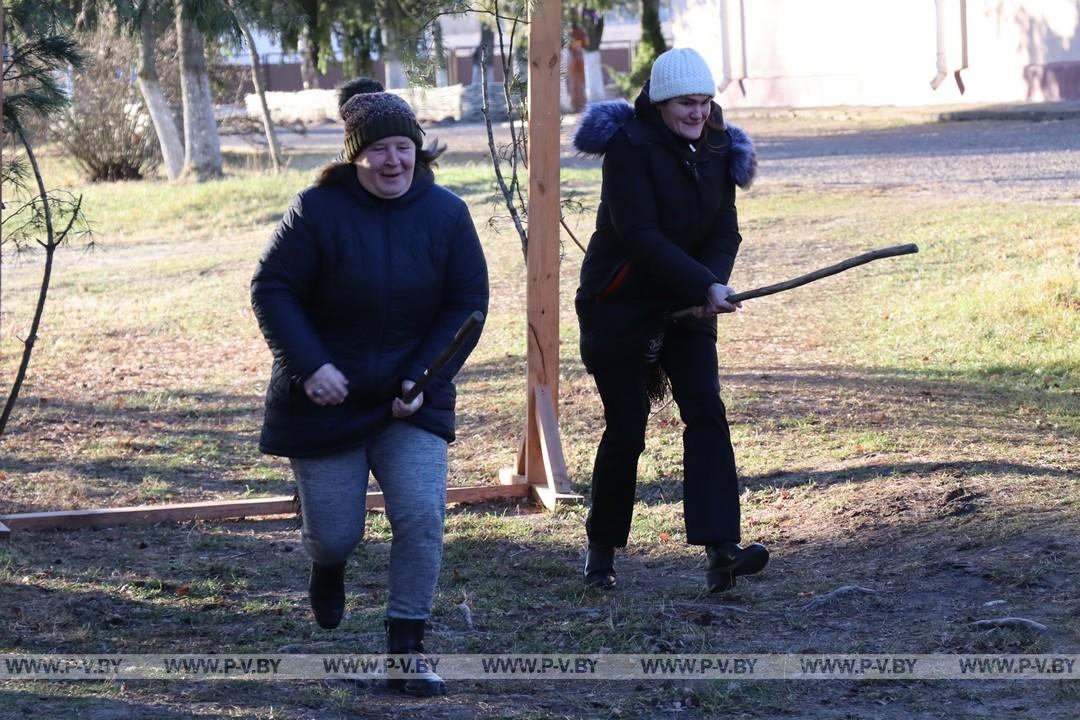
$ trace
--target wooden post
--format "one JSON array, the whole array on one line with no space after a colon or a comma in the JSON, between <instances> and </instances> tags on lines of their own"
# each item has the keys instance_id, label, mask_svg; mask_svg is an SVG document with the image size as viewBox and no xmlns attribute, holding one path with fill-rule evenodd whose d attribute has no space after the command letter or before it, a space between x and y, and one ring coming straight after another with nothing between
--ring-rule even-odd
<instances>
[{"instance_id":1,"label":"wooden post","mask_svg":"<svg viewBox=\"0 0 1080 720\"><path fill-rule=\"evenodd\" d=\"M5 67L7 51L5 29L6 18L3 5L0 3L0 73ZM0 248L2 248L2 223L4 206L3 199L3 188L0 184ZM7 144L2 124L0 124L0 166L3 162L3 147ZM3 115L4 95L3 82L0 82L0 119ZM3 272L2 252L0 252L0 290L2 290L2 276ZM6 528L0 532L0 537L6 536ZM2 301L0 301L0 318L2 318Z\"/></svg>"},{"instance_id":2,"label":"wooden post","mask_svg":"<svg viewBox=\"0 0 1080 720\"><path fill-rule=\"evenodd\" d=\"M527 278L527 403L525 443L525 480L547 507L551 508L559 497L573 498L566 475L557 424L559 368L559 323L560 131L561 0L538 0L530 10L528 83L529 159Z\"/></svg>"}]
</instances>

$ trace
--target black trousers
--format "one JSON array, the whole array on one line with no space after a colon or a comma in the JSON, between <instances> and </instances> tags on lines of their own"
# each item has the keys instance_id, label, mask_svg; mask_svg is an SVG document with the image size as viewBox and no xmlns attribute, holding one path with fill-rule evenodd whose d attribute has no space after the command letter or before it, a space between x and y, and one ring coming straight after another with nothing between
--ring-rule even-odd
<instances>
[{"instance_id":1,"label":"black trousers","mask_svg":"<svg viewBox=\"0 0 1080 720\"><path fill-rule=\"evenodd\" d=\"M670 381L672 394L683 421L684 515L688 544L707 545L740 540L740 517L737 473L725 408L719 394L718 365L715 340L699 332L692 332L674 325L668 328L659 360ZM594 369L593 375L603 404L606 426L595 458L591 492L591 506L585 526L590 542L625 548L629 535L635 497L638 459L644 448L644 437L650 408L646 393L647 367L643 359L631 363Z\"/></svg>"}]
</instances>

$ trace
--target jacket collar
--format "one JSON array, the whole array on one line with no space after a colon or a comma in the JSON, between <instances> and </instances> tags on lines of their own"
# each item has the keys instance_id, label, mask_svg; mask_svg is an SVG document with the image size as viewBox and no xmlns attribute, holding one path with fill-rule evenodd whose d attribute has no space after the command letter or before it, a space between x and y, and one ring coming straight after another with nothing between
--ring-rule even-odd
<instances>
[{"instance_id":1,"label":"jacket collar","mask_svg":"<svg viewBox=\"0 0 1080 720\"><path fill-rule=\"evenodd\" d=\"M667 128L648 97L648 82L633 105L623 100L598 102L589 105L580 120L573 138L573 147L583 154L600 157L606 153L608 143L620 130L624 131L630 143L636 146L671 138L672 147L680 158L690 153L685 141L676 138ZM745 189L749 188L755 178L757 167L756 151L749 135L736 126L726 124L720 106L713 102L711 114L707 122L707 131L702 147L717 153L727 152L731 158L731 174L737 185Z\"/></svg>"}]
</instances>

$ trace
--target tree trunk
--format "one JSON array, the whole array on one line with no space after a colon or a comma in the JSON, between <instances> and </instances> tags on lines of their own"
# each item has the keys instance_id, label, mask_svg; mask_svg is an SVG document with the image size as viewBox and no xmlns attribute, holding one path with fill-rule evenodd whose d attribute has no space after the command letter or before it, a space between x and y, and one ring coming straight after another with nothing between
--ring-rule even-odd
<instances>
[{"instance_id":1,"label":"tree trunk","mask_svg":"<svg viewBox=\"0 0 1080 720\"><path fill-rule=\"evenodd\" d=\"M589 103L602 100L606 97L601 58L601 53L598 51L585 51L584 56L586 97Z\"/></svg>"},{"instance_id":2,"label":"tree trunk","mask_svg":"<svg viewBox=\"0 0 1080 720\"><path fill-rule=\"evenodd\" d=\"M43 206L44 223L47 241L42 244L45 250L45 262L39 294L29 332L24 342L24 348L16 376L0 416L0 436L2 436L18 397L27 372L40 325L50 284L55 251L72 226L70 225L58 238L53 227L49 200L35 154L23 131L19 129L17 133L27 154ZM72 224L78 216L81 205L81 197L79 204L72 216Z\"/></svg>"},{"instance_id":3,"label":"tree trunk","mask_svg":"<svg viewBox=\"0 0 1080 720\"><path fill-rule=\"evenodd\" d=\"M604 27L604 16L596 10L581 9L581 24L587 35L587 41L584 56L586 98L589 103L605 99L606 94L604 84L601 55L601 45Z\"/></svg>"},{"instance_id":4,"label":"tree trunk","mask_svg":"<svg viewBox=\"0 0 1080 720\"><path fill-rule=\"evenodd\" d=\"M431 40L431 49L435 70L435 74L434 83L436 87L444 87L448 85L448 77L446 55L441 23L436 22L430 32Z\"/></svg>"},{"instance_id":5,"label":"tree trunk","mask_svg":"<svg viewBox=\"0 0 1080 720\"><path fill-rule=\"evenodd\" d=\"M181 86L183 102L185 155L183 174L195 176L199 181L222 176L222 160L219 139L205 58L205 50L202 32L197 28L184 0L176 0L176 19L181 67Z\"/></svg>"},{"instance_id":6,"label":"tree trunk","mask_svg":"<svg viewBox=\"0 0 1080 720\"><path fill-rule=\"evenodd\" d=\"M237 22L243 35L249 51L249 57L251 65L253 84L260 103L260 111L267 140L272 166L275 173L279 172L281 168L281 150L276 136L270 111L267 102L261 75L261 67L253 36L247 26L237 15Z\"/></svg>"},{"instance_id":7,"label":"tree trunk","mask_svg":"<svg viewBox=\"0 0 1080 720\"><path fill-rule=\"evenodd\" d=\"M642 35L641 46L650 45L654 58L668 49L662 33L661 23L659 15L660 5L660 0L641 0L642 10L641 21ZM650 65L653 60L649 59Z\"/></svg>"},{"instance_id":8,"label":"tree trunk","mask_svg":"<svg viewBox=\"0 0 1080 720\"><path fill-rule=\"evenodd\" d=\"M180 136L170 107L163 94L156 67L156 39L153 26L153 13L146 9L141 22L140 45L141 56L138 71L138 84L155 129L168 178L173 181L180 176L184 162L184 151Z\"/></svg>"},{"instance_id":9,"label":"tree trunk","mask_svg":"<svg viewBox=\"0 0 1080 720\"><path fill-rule=\"evenodd\" d=\"M321 75L317 68L317 60L315 50L311 42L309 29L306 25L300 31L297 44L297 49L300 56L300 67L303 89L315 89L321 87Z\"/></svg>"}]
</instances>

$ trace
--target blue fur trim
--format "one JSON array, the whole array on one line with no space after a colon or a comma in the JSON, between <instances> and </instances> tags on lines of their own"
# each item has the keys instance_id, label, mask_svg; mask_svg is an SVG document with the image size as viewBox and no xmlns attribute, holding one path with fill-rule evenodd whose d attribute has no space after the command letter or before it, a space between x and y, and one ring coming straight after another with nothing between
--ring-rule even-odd
<instances>
[{"instance_id":1,"label":"blue fur trim","mask_svg":"<svg viewBox=\"0 0 1080 720\"><path fill-rule=\"evenodd\" d=\"M744 189L749 189L755 179L757 170L757 161L756 152L752 140L746 132L736 126L728 125L727 130L732 142L730 150L731 156L730 172L733 178L738 186Z\"/></svg>"},{"instance_id":2,"label":"blue fur trim","mask_svg":"<svg viewBox=\"0 0 1080 720\"><path fill-rule=\"evenodd\" d=\"M589 105L579 122L573 138L573 147L583 154L600 156L604 154L608 143L618 130L634 116L634 107L623 100L597 102Z\"/></svg>"}]
</instances>

